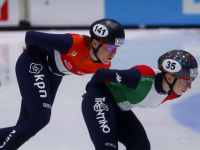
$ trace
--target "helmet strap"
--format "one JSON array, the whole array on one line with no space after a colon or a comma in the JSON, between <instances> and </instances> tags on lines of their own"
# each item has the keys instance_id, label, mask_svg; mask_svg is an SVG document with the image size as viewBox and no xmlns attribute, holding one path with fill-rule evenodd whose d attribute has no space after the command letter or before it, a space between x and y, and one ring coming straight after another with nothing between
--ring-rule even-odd
<instances>
[{"instance_id":1,"label":"helmet strap","mask_svg":"<svg viewBox=\"0 0 200 150\"><path fill-rule=\"evenodd\" d=\"M175 93L173 89L174 86L177 80L177 79L176 77L171 85L167 80L165 76L164 78L168 85L170 89L168 92L168 94L169 96L172 92Z\"/></svg>"},{"instance_id":2,"label":"helmet strap","mask_svg":"<svg viewBox=\"0 0 200 150\"><path fill-rule=\"evenodd\" d=\"M102 63L100 59L98 58L97 53L99 49L102 45L101 43L96 49L93 47L93 46L92 44L93 53L95 56L97 60L98 61L92 61L95 63Z\"/></svg>"}]
</instances>

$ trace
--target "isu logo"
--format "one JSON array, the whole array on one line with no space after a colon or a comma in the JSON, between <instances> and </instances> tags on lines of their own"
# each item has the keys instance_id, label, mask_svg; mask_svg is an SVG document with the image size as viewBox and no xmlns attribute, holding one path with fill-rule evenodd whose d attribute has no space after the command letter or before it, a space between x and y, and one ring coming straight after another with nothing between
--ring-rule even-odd
<instances>
[{"instance_id":1,"label":"isu logo","mask_svg":"<svg viewBox=\"0 0 200 150\"><path fill-rule=\"evenodd\" d=\"M4 21L8 20L8 0L0 0L0 21Z\"/></svg>"},{"instance_id":2,"label":"isu logo","mask_svg":"<svg viewBox=\"0 0 200 150\"><path fill-rule=\"evenodd\" d=\"M197 77L198 75L198 68L193 68L195 69L190 69L190 77Z\"/></svg>"}]
</instances>

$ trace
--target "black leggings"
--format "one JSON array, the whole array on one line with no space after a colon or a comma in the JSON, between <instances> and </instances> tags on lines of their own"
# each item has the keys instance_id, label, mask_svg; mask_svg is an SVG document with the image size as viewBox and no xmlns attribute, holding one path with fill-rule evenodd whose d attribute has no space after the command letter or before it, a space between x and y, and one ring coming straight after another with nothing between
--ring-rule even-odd
<instances>
[{"instance_id":1,"label":"black leggings","mask_svg":"<svg viewBox=\"0 0 200 150\"><path fill-rule=\"evenodd\" d=\"M16 67L16 74L20 91L22 98L20 115L17 123L15 126L6 128L0 129L0 150L16 150L24 143L32 137L45 126L49 123L51 115L51 108L53 104L56 93L62 79L62 77L56 76L49 71L48 66L44 58L41 57L41 54L37 53L37 49L32 49L31 51L27 50L22 53L17 62ZM29 53L32 51L34 53Z\"/></svg>"},{"instance_id":2,"label":"black leggings","mask_svg":"<svg viewBox=\"0 0 200 150\"><path fill-rule=\"evenodd\" d=\"M85 122L89 131L90 136L96 150L118 150L118 141L125 145L127 150L150 150L150 144L145 131L142 125L135 115L132 111L123 111L118 107L111 94L108 94L109 89L104 85L92 87L83 98L82 107L82 111Z\"/></svg>"}]
</instances>

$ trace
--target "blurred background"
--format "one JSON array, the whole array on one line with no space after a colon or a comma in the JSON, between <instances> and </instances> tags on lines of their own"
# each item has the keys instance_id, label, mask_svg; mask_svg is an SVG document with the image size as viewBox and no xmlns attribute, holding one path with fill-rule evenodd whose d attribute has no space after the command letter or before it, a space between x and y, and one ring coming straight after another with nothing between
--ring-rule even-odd
<instances>
[{"instance_id":1,"label":"blurred background","mask_svg":"<svg viewBox=\"0 0 200 150\"><path fill-rule=\"evenodd\" d=\"M72 28L88 28L90 24L99 18L112 18L116 20L121 23L124 27L129 28L139 28L166 27L200 27L200 0L132 0L65 0L0 0L0 26L1 30L10 29L22 29L20 30L38 28L36 29L47 28L67 29Z\"/></svg>"},{"instance_id":2,"label":"blurred background","mask_svg":"<svg viewBox=\"0 0 200 150\"><path fill-rule=\"evenodd\" d=\"M126 38L125 44L118 50L116 55L112 62L111 69L129 69L131 66L145 64L157 69L157 61L158 57L167 51L175 49L182 49L187 51L194 55L200 65L200 0L0 0L0 99L0 128L16 125L20 110L21 97L17 83L15 73L15 64L25 45L24 38L27 30L35 30L43 32L57 34L72 33L89 35L89 26L95 21L102 18L111 18L117 21L124 26L125 30ZM154 109L147 109L135 108L132 110L136 115L143 125L151 142L152 150L199 150L200 144L200 77L197 77L192 84L192 89L182 95L181 98L167 102ZM92 75L78 76L73 75L64 77L57 94L50 123L40 132L23 145L19 150L94 150L81 113L81 96L85 91L85 85L90 79ZM125 149L120 143L119 145L120 150Z\"/></svg>"}]
</instances>

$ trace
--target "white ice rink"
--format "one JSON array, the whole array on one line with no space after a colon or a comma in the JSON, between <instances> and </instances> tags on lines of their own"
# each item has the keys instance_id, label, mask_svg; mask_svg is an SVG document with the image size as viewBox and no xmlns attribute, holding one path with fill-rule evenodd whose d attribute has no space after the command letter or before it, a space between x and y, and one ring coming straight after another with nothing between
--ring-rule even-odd
<instances>
[{"instance_id":1,"label":"white ice rink","mask_svg":"<svg viewBox=\"0 0 200 150\"><path fill-rule=\"evenodd\" d=\"M192 85L192 89L187 92L180 98L172 101L168 101L156 108L150 109L145 109L137 108L133 109L146 130L148 136L151 143L152 150L200 150L200 77L197 77ZM52 117L50 123L41 131L22 146L19 150L94 150L93 144L90 140L89 135L84 122L81 111L81 104L82 98L81 96L84 92L85 86L91 77L91 75L79 76L72 75L70 76L65 76L58 91L52 111ZM111 68L120 69L127 69L135 65L145 64L157 68L157 60L159 56L167 51L175 49L182 49L191 52L196 58L200 66L200 29L153 29L149 30L143 29L139 29L135 30L126 30L126 43L118 50L117 54L113 60ZM0 89L0 128L11 126L15 125L19 115L21 98L15 75L15 64L17 59L22 51L22 47L25 46L24 40L25 32L21 31L11 32L0 32L0 80L1 84ZM52 30L43 32L56 33L75 33L89 35L88 31L83 30L77 31L73 30L67 31L60 31ZM124 146L119 144L120 150L125 150Z\"/></svg>"}]
</instances>

